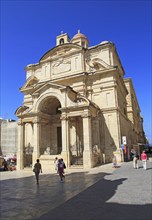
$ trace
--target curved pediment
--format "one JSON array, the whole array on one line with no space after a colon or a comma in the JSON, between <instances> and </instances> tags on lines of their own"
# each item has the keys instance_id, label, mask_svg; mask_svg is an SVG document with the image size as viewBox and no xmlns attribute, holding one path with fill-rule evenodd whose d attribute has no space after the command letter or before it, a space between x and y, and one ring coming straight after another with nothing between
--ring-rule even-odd
<instances>
[{"instance_id":1,"label":"curved pediment","mask_svg":"<svg viewBox=\"0 0 152 220\"><path fill-rule=\"evenodd\" d=\"M24 113L25 111L29 109L29 107L25 106L21 106L17 108L15 112L16 116L18 116Z\"/></svg>"},{"instance_id":2,"label":"curved pediment","mask_svg":"<svg viewBox=\"0 0 152 220\"><path fill-rule=\"evenodd\" d=\"M67 43L65 44L59 45L46 52L41 58L39 61L40 62L47 61L51 59L52 58L61 57L59 56L65 55L69 53L71 53L75 51L79 51L83 48L82 47L76 44L71 43Z\"/></svg>"},{"instance_id":3,"label":"curved pediment","mask_svg":"<svg viewBox=\"0 0 152 220\"><path fill-rule=\"evenodd\" d=\"M32 86L32 88L37 84L39 80L36 78L38 77L32 76L28 78L26 82L21 89L22 90L29 88L31 88Z\"/></svg>"}]
</instances>

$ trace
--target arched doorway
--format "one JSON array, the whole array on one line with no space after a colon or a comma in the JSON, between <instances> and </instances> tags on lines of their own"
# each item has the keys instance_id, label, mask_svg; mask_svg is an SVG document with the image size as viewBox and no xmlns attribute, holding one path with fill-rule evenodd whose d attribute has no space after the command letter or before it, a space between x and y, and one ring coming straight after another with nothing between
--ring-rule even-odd
<instances>
[{"instance_id":1,"label":"arched doorway","mask_svg":"<svg viewBox=\"0 0 152 220\"><path fill-rule=\"evenodd\" d=\"M41 101L41 102L39 106L39 110L41 119L41 126L40 151L40 155L44 154L48 154L52 155L61 154L62 148L62 138L61 119L60 121L61 114L60 107L61 109L61 104L59 100L55 97L54 96L50 96Z\"/></svg>"}]
</instances>

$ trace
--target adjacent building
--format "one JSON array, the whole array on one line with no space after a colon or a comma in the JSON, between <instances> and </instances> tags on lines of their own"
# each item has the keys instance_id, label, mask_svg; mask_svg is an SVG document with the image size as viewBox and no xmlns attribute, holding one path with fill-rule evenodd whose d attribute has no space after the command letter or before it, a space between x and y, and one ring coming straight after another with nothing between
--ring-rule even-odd
<instances>
[{"instance_id":1,"label":"adjacent building","mask_svg":"<svg viewBox=\"0 0 152 220\"><path fill-rule=\"evenodd\" d=\"M0 118L0 155L7 156L13 156L17 154L17 148L18 140L17 142L18 136L18 126L16 121L14 120L8 120Z\"/></svg>"},{"instance_id":2,"label":"adjacent building","mask_svg":"<svg viewBox=\"0 0 152 220\"><path fill-rule=\"evenodd\" d=\"M56 37L56 46L45 53L36 64L31 64L26 67L26 83L19 89L24 95L23 105L16 110L16 115L18 118L18 134L17 169L24 169L27 163L25 157L29 151L31 166L38 157L44 168L50 168L51 162L56 157L62 157L68 167L81 165L85 168L90 168L105 163L111 162L114 154L118 161L123 161L124 157L129 157L130 150L133 145L139 143L145 143L145 137L143 129L143 119L140 112L140 109L131 79L129 78L124 78L125 73L116 49L114 43L108 41L104 41L97 45L89 47L89 41L86 36L79 31L71 40L66 32Z\"/></svg>"}]
</instances>

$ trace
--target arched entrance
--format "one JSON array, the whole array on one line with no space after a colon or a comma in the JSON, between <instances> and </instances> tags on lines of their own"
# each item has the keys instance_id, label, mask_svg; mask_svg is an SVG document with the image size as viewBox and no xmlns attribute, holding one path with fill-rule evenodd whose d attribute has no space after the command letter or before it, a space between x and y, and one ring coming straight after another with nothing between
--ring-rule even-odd
<instances>
[{"instance_id":1,"label":"arched entrance","mask_svg":"<svg viewBox=\"0 0 152 220\"><path fill-rule=\"evenodd\" d=\"M57 98L52 96L50 96L41 101L41 102L39 106L39 110L41 119L41 128L40 137L41 135L40 142L40 155L46 154L53 155L61 154L62 148L62 138L61 119L60 121L61 114L60 107L61 109L61 104Z\"/></svg>"}]
</instances>

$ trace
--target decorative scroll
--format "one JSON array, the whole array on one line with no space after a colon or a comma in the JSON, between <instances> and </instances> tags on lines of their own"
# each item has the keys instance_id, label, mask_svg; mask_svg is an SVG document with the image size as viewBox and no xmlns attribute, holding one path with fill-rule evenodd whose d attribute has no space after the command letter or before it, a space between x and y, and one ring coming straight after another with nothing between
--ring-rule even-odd
<instances>
[{"instance_id":1,"label":"decorative scroll","mask_svg":"<svg viewBox=\"0 0 152 220\"><path fill-rule=\"evenodd\" d=\"M91 117L91 113L87 112L83 113L81 115L82 118L86 118Z\"/></svg>"},{"instance_id":2,"label":"decorative scroll","mask_svg":"<svg viewBox=\"0 0 152 220\"><path fill-rule=\"evenodd\" d=\"M68 120L68 116L64 115L61 115L60 119L63 120Z\"/></svg>"},{"instance_id":3,"label":"decorative scroll","mask_svg":"<svg viewBox=\"0 0 152 220\"><path fill-rule=\"evenodd\" d=\"M40 118L36 117L33 119L33 123L36 123L34 124L39 123L40 123Z\"/></svg>"},{"instance_id":4,"label":"decorative scroll","mask_svg":"<svg viewBox=\"0 0 152 220\"><path fill-rule=\"evenodd\" d=\"M24 124L22 120L23 119L18 119L18 125L23 125Z\"/></svg>"}]
</instances>

